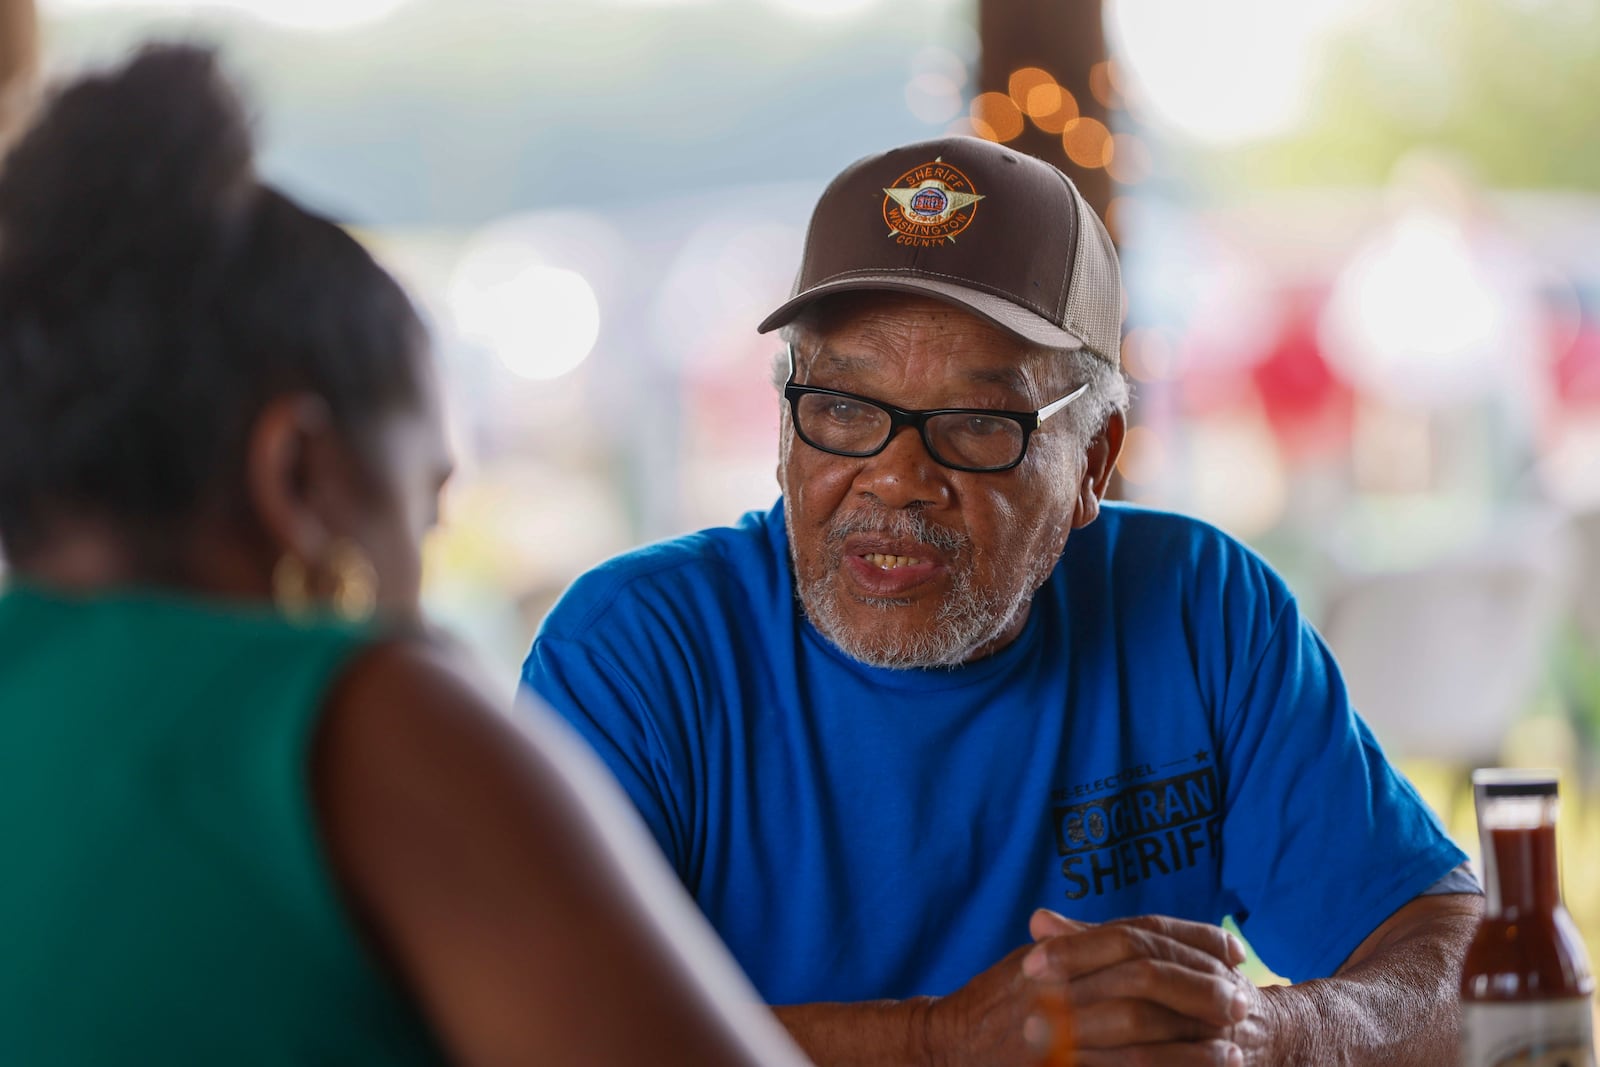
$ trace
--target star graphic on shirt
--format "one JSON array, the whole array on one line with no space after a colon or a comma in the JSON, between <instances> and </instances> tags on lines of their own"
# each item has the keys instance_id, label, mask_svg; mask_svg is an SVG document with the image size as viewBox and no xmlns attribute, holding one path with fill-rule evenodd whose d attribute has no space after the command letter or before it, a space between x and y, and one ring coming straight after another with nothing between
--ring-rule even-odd
<instances>
[{"instance_id":1,"label":"star graphic on shirt","mask_svg":"<svg viewBox=\"0 0 1600 1067\"><path fill-rule=\"evenodd\" d=\"M1202 764L1208 761L1209 753L1207 750L1200 750L1195 753L1194 758L1196 762Z\"/></svg>"}]
</instances>

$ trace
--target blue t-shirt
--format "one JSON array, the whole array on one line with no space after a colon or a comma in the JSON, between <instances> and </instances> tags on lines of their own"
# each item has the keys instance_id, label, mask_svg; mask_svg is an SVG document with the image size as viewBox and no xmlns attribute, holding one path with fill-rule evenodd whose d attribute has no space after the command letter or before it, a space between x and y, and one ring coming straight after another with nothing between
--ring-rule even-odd
<instances>
[{"instance_id":1,"label":"blue t-shirt","mask_svg":"<svg viewBox=\"0 0 1600 1067\"><path fill-rule=\"evenodd\" d=\"M1113 504L1070 539L1018 639L992 656L955 669L880 669L849 659L811 626L795 598L781 504L765 514L628 553L580 577L547 618L524 665L523 681L592 742L625 788L692 895L770 1003L846 1001L950 992L1027 940L1028 915L1041 905L1089 922L1151 912L1212 923L1231 913L1268 965L1294 981L1329 975L1378 924L1465 859L1353 712L1335 663L1279 577L1254 553L1211 526L1177 515Z\"/></svg>"}]
</instances>

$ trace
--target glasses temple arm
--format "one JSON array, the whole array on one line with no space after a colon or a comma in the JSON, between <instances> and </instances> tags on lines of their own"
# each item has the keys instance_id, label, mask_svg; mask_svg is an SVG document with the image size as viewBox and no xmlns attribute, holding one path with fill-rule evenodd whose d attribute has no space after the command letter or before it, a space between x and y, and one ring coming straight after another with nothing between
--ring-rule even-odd
<instances>
[{"instance_id":1,"label":"glasses temple arm","mask_svg":"<svg viewBox=\"0 0 1600 1067\"><path fill-rule=\"evenodd\" d=\"M1047 405L1035 414L1039 424L1080 397L1089 389L1091 383L1085 383L1069 394Z\"/></svg>"}]
</instances>

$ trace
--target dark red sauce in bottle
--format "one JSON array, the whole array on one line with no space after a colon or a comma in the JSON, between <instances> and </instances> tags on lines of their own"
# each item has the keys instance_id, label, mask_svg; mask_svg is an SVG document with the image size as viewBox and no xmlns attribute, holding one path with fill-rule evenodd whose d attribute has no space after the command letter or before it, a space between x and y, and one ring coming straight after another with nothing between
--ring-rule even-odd
<instances>
[{"instance_id":1,"label":"dark red sauce in bottle","mask_svg":"<svg viewBox=\"0 0 1600 1067\"><path fill-rule=\"evenodd\" d=\"M1463 1014L1463 1067L1595 1067L1592 1025L1593 980L1583 942L1562 903L1556 841L1557 796L1555 775L1549 772L1479 771L1474 776L1487 899L1485 915L1463 961L1460 989Z\"/></svg>"}]
</instances>

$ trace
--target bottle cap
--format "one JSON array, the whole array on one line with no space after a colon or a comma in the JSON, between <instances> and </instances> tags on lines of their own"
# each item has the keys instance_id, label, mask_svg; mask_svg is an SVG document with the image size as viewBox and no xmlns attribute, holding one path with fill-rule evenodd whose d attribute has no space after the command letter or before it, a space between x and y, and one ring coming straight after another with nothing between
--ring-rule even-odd
<instances>
[{"instance_id":1,"label":"bottle cap","mask_svg":"<svg viewBox=\"0 0 1600 1067\"><path fill-rule=\"evenodd\" d=\"M1552 796L1558 794L1558 771L1546 769L1507 768L1484 768L1473 771L1472 778L1473 786L1487 797L1518 796Z\"/></svg>"}]
</instances>

